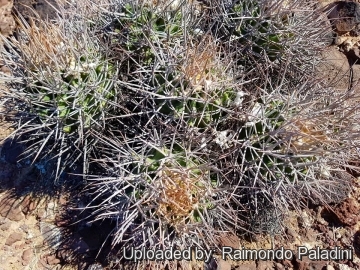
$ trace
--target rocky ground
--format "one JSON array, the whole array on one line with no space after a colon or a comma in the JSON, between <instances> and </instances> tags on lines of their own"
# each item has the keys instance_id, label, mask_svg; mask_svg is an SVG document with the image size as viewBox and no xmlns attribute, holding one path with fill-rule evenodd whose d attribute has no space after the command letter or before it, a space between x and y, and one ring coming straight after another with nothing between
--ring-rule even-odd
<instances>
[{"instance_id":1,"label":"rocky ground","mask_svg":"<svg viewBox=\"0 0 360 270\"><path fill-rule=\"evenodd\" d=\"M0 158L0 270L23 269L103 269L97 261L101 262L101 254L95 258L111 227L102 225L101 229L96 224L89 226L80 223L69 227L69 222L81 217L68 217L65 210L72 206L68 204L68 195L60 190L48 190L42 172L43 168L32 166L24 166L17 162L17 156L21 151L21 146L3 140L13 132L4 117L0 124L0 138L2 142ZM353 190L347 199L341 203L327 207L312 206L300 213L289 213L280 235L259 235L249 239L223 237L222 244L236 249L243 246L251 249L278 248L282 247L294 250L299 246L330 248L337 246L344 248L354 248L354 261L320 261L300 260L278 261L238 262L217 260L206 265L206 269L228 270L233 269L241 270L250 269L264 270L269 269L316 269L339 270L360 269L360 178L354 178ZM339 88L348 91L350 83L360 94L360 66L356 62L359 52L356 33L349 33L343 23L338 25L339 32L334 44L324 52L325 61L318 66L318 76L324 77ZM31 16L31 12L24 6L29 6L37 10L44 19L50 16L50 7L44 1L22 0L13 0L17 11L25 17ZM0 32L5 35L11 34L16 25L11 13L13 1L0 0ZM180 269L201 269L203 262L179 264ZM334 1L319 1L325 6ZM2 67L1 72L6 73L6 69ZM106 246L102 252L107 253ZM2 83L0 87L6 87Z\"/></svg>"}]
</instances>

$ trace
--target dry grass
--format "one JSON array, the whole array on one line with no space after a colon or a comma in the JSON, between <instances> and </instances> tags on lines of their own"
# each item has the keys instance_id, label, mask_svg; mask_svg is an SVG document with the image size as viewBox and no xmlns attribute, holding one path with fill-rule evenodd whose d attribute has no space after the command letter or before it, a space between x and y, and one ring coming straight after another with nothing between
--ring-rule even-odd
<instances>
[{"instance_id":1,"label":"dry grass","mask_svg":"<svg viewBox=\"0 0 360 270\"><path fill-rule=\"evenodd\" d=\"M157 215L161 216L168 223L177 228L177 224L184 225L189 222L195 222L194 217L194 211L199 211L199 204L204 196L206 191L204 187L199 186L200 182L198 178L202 176L189 175L190 173L179 167L180 171L173 168L162 168L159 174L161 174L156 182L155 187L157 187L160 193L159 195L158 204Z\"/></svg>"},{"instance_id":2,"label":"dry grass","mask_svg":"<svg viewBox=\"0 0 360 270\"><path fill-rule=\"evenodd\" d=\"M221 79L216 77L220 74L215 73L218 68L216 61L217 50L218 48L215 42L211 36L206 36L197 44L187 46L187 50L185 53L185 61L181 67L181 72L184 76L185 80L190 81L190 87L196 89L202 89L205 85L207 80L208 82Z\"/></svg>"},{"instance_id":3,"label":"dry grass","mask_svg":"<svg viewBox=\"0 0 360 270\"><path fill-rule=\"evenodd\" d=\"M56 25L48 23L35 24L34 20L30 18L30 25L25 21L21 19L18 19L18 26L21 30L21 34L23 38L19 40L19 44L17 46L21 47L22 53L27 56L27 61L26 65L28 65L30 69L38 68L42 67L43 69L47 66L55 66L61 63L63 67L69 61L67 60L69 52L64 50L64 45L67 41L61 28ZM14 38L13 42L17 42Z\"/></svg>"},{"instance_id":4,"label":"dry grass","mask_svg":"<svg viewBox=\"0 0 360 270\"><path fill-rule=\"evenodd\" d=\"M290 145L290 149L292 149L294 153L304 152L313 150L321 145L323 147L330 144L334 140L332 140L326 135L327 131L322 128L318 124L313 121L309 120L305 121L299 120L295 120L291 125L286 127L287 131L292 133L295 135L291 139Z\"/></svg>"}]
</instances>

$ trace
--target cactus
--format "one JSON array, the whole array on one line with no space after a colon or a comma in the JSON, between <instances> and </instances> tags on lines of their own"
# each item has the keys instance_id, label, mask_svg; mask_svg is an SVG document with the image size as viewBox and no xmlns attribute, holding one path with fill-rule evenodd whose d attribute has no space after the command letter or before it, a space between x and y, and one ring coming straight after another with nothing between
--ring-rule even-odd
<instances>
[{"instance_id":1,"label":"cactus","mask_svg":"<svg viewBox=\"0 0 360 270\"><path fill-rule=\"evenodd\" d=\"M6 62L15 66L21 66L17 71L21 81L14 84L11 93L4 93L17 99L17 103L23 106L15 108L22 116L18 119L20 128L16 131L16 136L26 140L27 148L25 154L32 159L32 163L39 158L45 160L48 152L57 151L58 161L56 179L60 177L67 164L84 161L83 155L90 151L93 140L89 136L92 129L100 130L104 128L104 120L112 109L117 95L116 88L117 68L100 52L96 41L86 32L79 38L79 34L86 26L79 23L69 31L65 31L66 25L55 25L41 21L39 26L34 21L29 25L19 17L19 32L18 39L7 40L6 44L9 49ZM76 24L75 20L68 23ZM88 170L84 168L84 173ZM19 63L15 62L19 59Z\"/></svg>"},{"instance_id":2,"label":"cactus","mask_svg":"<svg viewBox=\"0 0 360 270\"><path fill-rule=\"evenodd\" d=\"M113 244L118 244L126 248L134 247L161 248L166 248L180 242L185 246L194 234L207 232L208 240L200 239L208 247L212 246L214 241L215 229L212 225L213 217L210 212L214 207L216 203L213 198L216 181L212 180L208 169L199 158L178 146L166 147L148 141L136 150L132 147L128 148L119 140L108 141L103 137L103 152L109 155L101 159L107 171L112 173L107 177L93 177L89 179L89 191L98 194L92 203L100 203L101 208L95 207L92 218L104 217L117 219L117 224ZM112 149L122 149L121 160L112 159L111 151L118 152Z\"/></svg>"},{"instance_id":3,"label":"cactus","mask_svg":"<svg viewBox=\"0 0 360 270\"><path fill-rule=\"evenodd\" d=\"M123 139L113 140L107 135L100 136L104 144L102 160L106 171L111 173L111 178L96 177L92 180L96 188L103 187L96 192L105 198L111 197L111 205L121 204L119 214L114 216L115 210L107 206L109 202L106 198L93 216L119 219L113 243L128 246L167 247L180 243L185 243L190 231L196 233L196 243L208 247L218 247L215 230L226 231L252 230L253 219L270 209L275 213L273 219L280 219L288 207L298 207L302 198L325 201L340 189L329 192L328 186L321 186L318 182L325 182L335 187L333 173L338 167L327 162L333 156L326 151L335 139L329 135L317 130L317 124L309 126L307 118L309 114L301 100L315 89L304 69L307 59L312 56L315 62L317 52L309 52L310 43L294 27L293 22L306 23L290 17L290 11L283 16L270 17L271 12L261 0L254 7L256 14L244 22L237 18L236 12L244 12L236 6L226 15L228 20L235 20L239 27L237 31L238 39L224 38L223 33L207 29L197 15L185 16L187 2L176 11L164 9L157 10L125 2L119 9L126 15L108 19L114 31L107 33L113 48L127 48L124 54L114 54L115 59L122 59L130 71L119 81L135 109L133 117L115 119L111 124L114 128L110 136ZM262 48L256 55L256 49L250 49L249 54L239 54L232 49L246 48L245 40L248 29L257 30L261 38L249 35L253 47ZM297 46L307 52L289 65L289 56ZM188 17L194 18L186 30L182 22ZM266 69L255 74L253 67L254 63ZM315 27L313 33L320 45L322 38ZM114 186L119 191L120 197L111 195ZM205 227L210 238L202 237ZM177 14L170 20L167 15L172 12ZM348 181L343 180L344 187L349 185ZM135 132L129 132L126 127L131 127ZM316 13L308 11L311 18ZM295 76L290 78L295 69ZM114 158L120 154L121 159ZM130 240L130 230L133 234Z\"/></svg>"}]
</instances>

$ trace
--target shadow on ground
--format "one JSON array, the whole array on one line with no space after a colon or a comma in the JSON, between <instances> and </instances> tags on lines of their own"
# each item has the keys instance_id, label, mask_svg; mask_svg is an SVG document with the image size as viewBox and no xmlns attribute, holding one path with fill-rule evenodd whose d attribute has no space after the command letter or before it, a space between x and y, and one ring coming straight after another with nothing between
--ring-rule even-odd
<instances>
[{"instance_id":1,"label":"shadow on ground","mask_svg":"<svg viewBox=\"0 0 360 270\"><path fill-rule=\"evenodd\" d=\"M107 255L111 253L110 242L110 235L115 226L109 221L97 221L91 224L87 222L87 217L91 214L90 210L79 210L89 202L89 195L82 191L85 183L79 171L73 170L63 173L62 177L55 183L53 173L56 169L56 159L40 163L35 161L32 165L31 159L22 157L26 147L20 140L6 139L2 146L0 157L0 189L5 194L0 200L0 212L1 216L15 221L45 205L46 210L50 204L57 208L51 213L38 213L37 217L41 232L49 248L61 265L73 265L78 269L87 269L95 263L108 264Z\"/></svg>"}]
</instances>

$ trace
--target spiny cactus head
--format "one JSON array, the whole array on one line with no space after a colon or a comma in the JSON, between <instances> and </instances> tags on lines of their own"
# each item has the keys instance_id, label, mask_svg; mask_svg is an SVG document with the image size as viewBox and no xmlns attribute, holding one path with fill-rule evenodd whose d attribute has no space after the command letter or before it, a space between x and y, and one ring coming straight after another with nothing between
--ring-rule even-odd
<instances>
[{"instance_id":1,"label":"spiny cactus head","mask_svg":"<svg viewBox=\"0 0 360 270\"><path fill-rule=\"evenodd\" d=\"M156 213L158 216L176 228L180 225L186 225L186 223L190 223L199 222L198 217L199 219L198 213L204 206L203 199L207 191L202 182L199 175L192 175L193 173L185 171L184 168L179 168L184 171L176 170L175 168L162 168L159 176L155 181L154 185L160 192L158 200L158 209Z\"/></svg>"},{"instance_id":2,"label":"spiny cactus head","mask_svg":"<svg viewBox=\"0 0 360 270\"><path fill-rule=\"evenodd\" d=\"M117 71L114 65L99 52L95 40L91 40L90 33L85 31L80 39L75 29L66 33L61 26L44 22L37 26L34 22L31 26L20 20L19 36L18 41L12 43L11 47L21 52L20 57L23 67L24 84L22 90L29 105L30 113L37 115L42 123L58 123L62 128L63 132L69 133L96 125L102 117L104 112L109 108L109 104L115 95L114 85L113 81L116 77Z\"/></svg>"}]
</instances>

